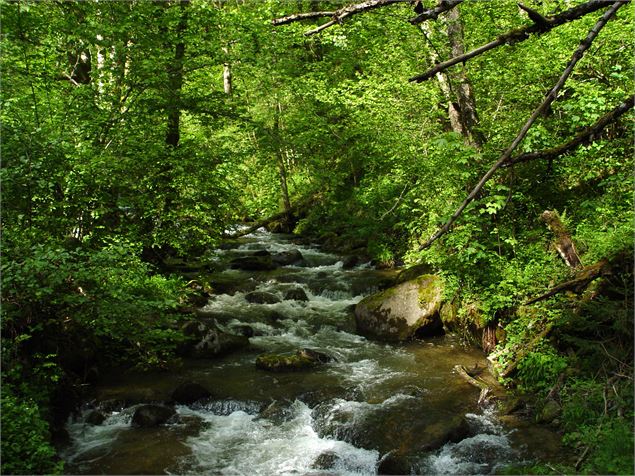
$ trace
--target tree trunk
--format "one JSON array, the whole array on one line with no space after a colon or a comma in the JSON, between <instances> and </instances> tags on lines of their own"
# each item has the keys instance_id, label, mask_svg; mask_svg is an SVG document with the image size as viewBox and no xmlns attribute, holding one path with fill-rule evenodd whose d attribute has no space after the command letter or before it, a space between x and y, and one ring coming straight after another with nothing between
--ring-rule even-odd
<instances>
[{"instance_id":1,"label":"tree trunk","mask_svg":"<svg viewBox=\"0 0 635 476\"><path fill-rule=\"evenodd\" d=\"M452 89L455 95L458 103L458 112L463 134L469 144L479 148L484 144L484 137L476 128L479 122L476 107L476 103L469 79L466 70L465 65L462 65L459 72L452 76L451 75L452 83L457 85ZM447 12L447 30L448 38L453 57L465 54L464 42L463 27L458 8L454 8Z\"/></svg>"},{"instance_id":2,"label":"tree trunk","mask_svg":"<svg viewBox=\"0 0 635 476\"><path fill-rule=\"evenodd\" d=\"M226 57L226 61L223 64L223 85L225 94L230 95L232 94L233 87L232 82L232 76L231 65L228 58L229 54L229 47L223 47L222 49Z\"/></svg>"},{"instance_id":3,"label":"tree trunk","mask_svg":"<svg viewBox=\"0 0 635 476\"><path fill-rule=\"evenodd\" d=\"M177 28L177 41L175 48L174 60L168 69L169 87L168 117L167 122L166 145L174 148L178 147L180 139L181 92L183 81L183 62L185 54L185 44L183 40L183 35L187 26L187 14L185 9L190 0L180 0L179 4L180 12L180 16Z\"/></svg>"},{"instance_id":4,"label":"tree trunk","mask_svg":"<svg viewBox=\"0 0 635 476\"><path fill-rule=\"evenodd\" d=\"M278 163L279 177L283 201L284 209L288 221L289 218L291 207L288 190L287 181L287 172L282 149L282 143L280 129L281 104L277 102L275 107L274 118L274 145L276 156Z\"/></svg>"}]
</instances>

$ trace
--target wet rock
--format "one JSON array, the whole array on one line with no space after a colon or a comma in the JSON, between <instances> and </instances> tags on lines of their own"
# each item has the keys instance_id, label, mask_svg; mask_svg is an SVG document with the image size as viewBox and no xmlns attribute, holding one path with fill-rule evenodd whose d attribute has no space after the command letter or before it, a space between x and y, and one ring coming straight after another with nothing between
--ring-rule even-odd
<instances>
[{"instance_id":1,"label":"wet rock","mask_svg":"<svg viewBox=\"0 0 635 476\"><path fill-rule=\"evenodd\" d=\"M231 329L234 331L239 335L241 335L248 338L252 337L256 334L252 326L246 325L241 325L235 326Z\"/></svg>"},{"instance_id":2,"label":"wet rock","mask_svg":"<svg viewBox=\"0 0 635 476\"><path fill-rule=\"evenodd\" d=\"M406 457L395 452L388 452L380 461L378 467L378 475L404 475L411 474L411 465Z\"/></svg>"},{"instance_id":3,"label":"wet rock","mask_svg":"<svg viewBox=\"0 0 635 476\"><path fill-rule=\"evenodd\" d=\"M422 440L420 448L424 451L433 451L440 448L448 442L458 442L464 439L470 435L470 428L469 424L465 418L461 416L456 417L432 424L426 427L425 432L421 437Z\"/></svg>"},{"instance_id":4,"label":"wet rock","mask_svg":"<svg viewBox=\"0 0 635 476\"><path fill-rule=\"evenodd\" d=\"M230 267L233 269L237 269L251 271L266 271L276 269L277 265L272 262L271 256L249 256L247 257L241 257L233 259L230 263Z\"/></svg>"},{"instance_id":5,"label":"wet rock","mask_svg":"<svg viewBox=\"0 0 635 476\"><path fill-rule=\"evenodd\" d=\"M253 256L271 256L271 254L269 251L265 250L259 250L255 252L254 251Z\"/></svg>"},{"instance_id":6,"label":"wet rock","mask_svg":"<svg viewBox=\"0 0 635 476\"><path fill-rule=\"evenodd\" d=\"M442 324L439 313L442 302L443 288L440 277L433 275L423 275L414 280L410 280L364 299L356 306L355 315L358 332L363 335L384 340L397 341L407 340L415 336L420 337L442 333Z\"/></svg>"},{"instance_id":7,"label":"wet rock","mask_svg":"<svg viewBox=\"0 0 635 476\"><path fill-rule=\"evenodd\" d=\"M254 291L245 295L246 300L251 303L264 304L273 304L281 302L280 298L273 294L266 292Z\"/></svg>"},{"instance_id":8,"label":"wet rock","mask_svg":"<svg viewBox=\"0 0 635 476\"><path fill-rule=\"evenodd\" d=\"M303 301L305 302L309 300L307 296L305 291L301 288L294 288L296 289L291 289L284 293L284 300L290 300Z\"/></svg>"},{"instance_id":9,"label":"wet rock","mask_svg":"<svg viewBox=\"0 0 635 476\"><path fill-rule=\"evenodd\" d=\"M220 330L212 322L191 321L182 326L182 331L190 339L179 350L179 355L196 358L212 358L245 348L249 345L249 341L247 337L228 334Z\"/></svg>"},{"instance_id":10,"label":"wet rock","mask_svg":"<svg viewBox=\"0 0 635 476\"><path fill-rule=\"evenodd\" d=\"M282 266L294 265L303 264L304 260L303 256L299 250L292 250L288 251L285 251L278 253L272 257L272 261L276 264Z\"/></svg>"},{"instance_id":11,"label":"wet rock","mask_svg":"<svg viewBox=\"0 0 635 476\"><path fill-rule=\"evenodd\" d=\"M331 451L324 451L317 457L311 467L314 469L321 469L325 470L332 469L340 459L340 458L335 452Z\"/></svg>"},{"instance_id":12,"label":"wet rock","mask_svg":"<svg viewBox=\"0 0 635 476\"><path fill-rule=\"evenodd\" d=\"M327 363L331 361L332 357L322 352L311 349L305 348L297 351L297 355L302 356L300 357L311 359L316 361L320 363Z\"/></svg>"},{"instance_id":13,"label":"wet rock","mask_svg":"<svg viewBox=\"0 0 635 476\"><path fill-rule=\"evenodd\" d=\"M140 406L136 409L132 418L132 425L142 427L154 427L165 423L176 414L175 410L173 408L163 405L147 404Z\"/></svg>"},{"instance_id":14,"label":"wet rock","mask_svg":"<svg viewBox=\"0 0 635 476\"><path fill-rule=\"evenodd\" d=\"M97 410L91 410L86 416L84 420L86 424L96 425L94 426L100 425L105 421L106 417L101 411Z\"/></svg>"},{"instance_id":15,"label":"wet rock","mask_svg":"<svg viewBox=\"0 0 635 476\"><path fill-rule=\"evenodd\" d=\"M354 256L349 256L343 259L343 263L342 268L345 269L350 269L354 267L360 263L361 259L357 256L352 255Z\"/></svg>"},{"instance_id":16,"label":"wet rock","mask_svg":"<svg viewBox=\"0 0 635 476\"><path fill-rule=\"evenodd\" d=\"M422 263L404 269L400 271L397 277L396 284L400 284L417 278L420 276L427 274L433 274L434 272L433 267L426 263Z\"/></svg>"},{"instance_id":17,"label":"wet rock","mask_svg":"<svg viewBox=\"0 0 635 476\"><path fill-rule=\"evenodd\" d=\"M320 366L329 361L330 357L320 352L309 349L302 349L292 353L285 353L277 354L271 353L258 356L255 363L258 369L275 372L283 372L298 371L310 369Z\"/></svg>"},{"instance_id":18,"label":"wet rock","mask_svg":"<svg viewBox=\"0 0 635 476\"><path fill-rule=\"evenodd\" d=\"M538 423L550 423L556 419L561 413L561 408L559 404L553 399L548 399L544 406L537 416L536 419Z\"/></svg>"},{"instance_id":19,"label":"wet rock","mask_svg":"<svg viewBox=\"0 0 635 476\"><path fill-rule=\"evenodd\" d=\"M208 398L212 395L206 388L195 382L185 382L177 387L173 392L171 397L172 401L178 404L190 404L203 399Z\"/></svg>"}]
</instances>

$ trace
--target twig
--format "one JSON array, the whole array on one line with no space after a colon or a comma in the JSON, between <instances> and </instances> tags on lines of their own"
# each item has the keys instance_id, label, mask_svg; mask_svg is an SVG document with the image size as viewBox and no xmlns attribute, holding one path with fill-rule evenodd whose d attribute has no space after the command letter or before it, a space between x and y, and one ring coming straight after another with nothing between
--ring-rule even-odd
<instances>
[{"instance_id":1,"label":"twig","mask_svg":"<svg viewBox=\"0 0 635 476\"><path fill-rule=\"evenodd\" d=\"M403 189L398 198L396 199L395 204L380 217L380 221L383 221L386 216L394 211L395 209L399 204L405 192L408 187L408 184L406 184Z\"/></svg>"},{"instance_id":2,"label":"twig","mask_svg":"<svg viewBox=\"0 0 635 476\"><path fill-rule=\"evenodd\" d=\"M585 51L589 48L601 29L605 26L608 21L623 4L625 0L618 0L612 5L596 23L572 55L572 57L560 78L539 106L535 110L526 122L516 137L494 165L490 168L447 222L429 239L419 248L421 250L427 248L435 241L442 236L447 233L452 225L458 218L466 207L473 201L484 186L499 168L510 158L512 153L524 138L529 130L540 114L548 108L551 103L555 100L558 93L562 88L572 72L574 67L582 57Z\"/></svg>"},{"instance_id":3,"label":"twig","mask_svg":"<svg viewBox=\"0 0 635 476\"><path fill-rule=\"evenodd\" d=\"M575 464L575 467L576 471L579 470L580 467L582 463L586 457L588 452L590 448L590 446L586 446L583 452Z\"/></svg>"}]
</instances>

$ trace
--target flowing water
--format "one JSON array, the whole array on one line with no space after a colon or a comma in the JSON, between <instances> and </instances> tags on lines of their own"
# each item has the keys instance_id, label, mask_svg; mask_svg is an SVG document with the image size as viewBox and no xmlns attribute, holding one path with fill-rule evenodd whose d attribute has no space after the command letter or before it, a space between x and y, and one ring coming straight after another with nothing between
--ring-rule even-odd
<instances>
[{"instance_id":1,"label":"flowing water","mask_svg":"<svg viewBox=\"0 0 635 476\"><path fill-rule=\"evenodd\" d=\"M251 326L250 349L212 360L189 360L176 372L112 375L97 388L96 400L67 422L72 444L62 453L69 472L80 474L225 474L229 475L328 474L354 475L376 474L382 468L414 474L491 474L506 465L539 458L556 458L560 451L558 436L536 425L501 423L492 408L477 406L478 392L451 370L459 363L468 367L487 365L481 352L461 346L456 339L448 335L401 345L372 342L354 333L353 306L364 297L385 285L389 276L366 265L344 270L341 257L320 251L317 247L298 246L291 238L259 231L221 250L216 250L212 257L220 271L209 277L224 294L213 295L203 311L228 332ZM214 398L196 404L176 406L178 417L157 428L135 428L130 423L137 403L167 401L175 387L186 381L195 381L209 389ZM293 373L272 373L255 368L254 360L260 353L293 351L307 347L327 354L333 359L320 368ZM251 254L261 249L274 253L298 249L305 259L300 266L285 266L273 271L251 272L228 269L230 259ZM274 304L253 304L244 299L247 291L267 291L282 299L287 291L300 288L307 294L308 301L284 300ZM96 406L107 418L101 425L90 425L85 419ZM398 466L385 466L388 458L396 459ZM453 442L446 442L448 432L454 431Z\"/></svg>"}]
</instances>

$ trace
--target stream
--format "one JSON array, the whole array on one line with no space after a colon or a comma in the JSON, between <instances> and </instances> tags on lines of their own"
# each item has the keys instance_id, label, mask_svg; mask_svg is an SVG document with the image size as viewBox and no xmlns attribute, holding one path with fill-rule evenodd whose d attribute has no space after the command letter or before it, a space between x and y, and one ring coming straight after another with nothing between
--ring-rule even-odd
<instances>
[{"instance_id":1,"label":"stream","mask_svg":"<svg viewBox=\"0 0 635 476\"><path fill-rule=\"evenodd\" d=\"M356 334L352 307L364 297L385 286L391 274L363 264L344 270L343 257L321 251L317 246L298 245L292 237L259 231L212 252L218 270L209 277L223 293L212 296L201 312L214 317L223 331L238 333L248 325L253 333L249 348L212 360L186 360L178 372L118 373L104 377L95 390L95 397L66 423L71 443L62 451L68 474L90 474L363 475L385 472L392 474L493 474L510 464L533 461L562 459L559 436L543 427L497 415L494 405L478 406L479 392L452 371L457 363L470 368L488 364L481 351L463 346L452 334L399 345L370 341ZM212 393L213 398L190 405L176 405L177 417L155 428L140 428L130 425L134 410L140 403L168 401L172 392L181 382L197 381ZM327 354L332 360L318 368L295 372L270 372L255 368L255 358L262 353L294 351L305 347ZM244 271L228 267L233 258L252 255L262 249L275 254L299 249L303 262L267 271ZM262 304L247 302L245 294L259 290L276 295L281 302ZM308 300L283 299L289 290L303 290ZM98 425L87 421L96 407L107 418Z\"/></svg>"}]
</instances>

